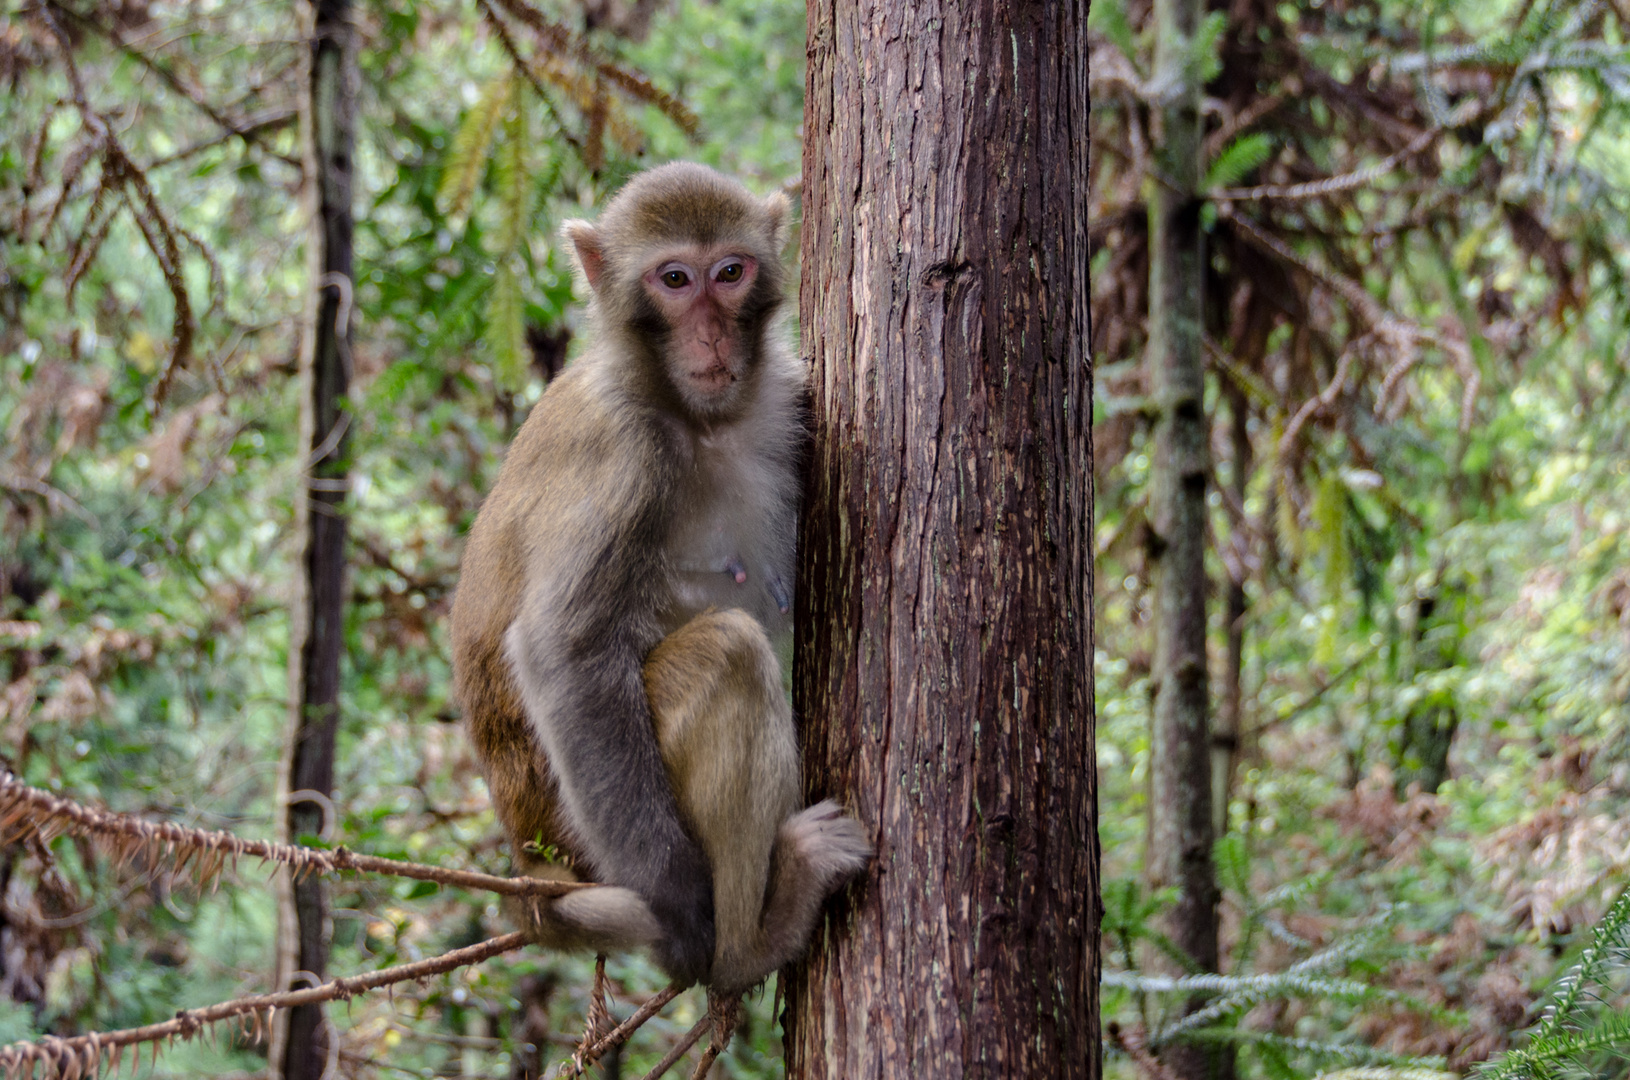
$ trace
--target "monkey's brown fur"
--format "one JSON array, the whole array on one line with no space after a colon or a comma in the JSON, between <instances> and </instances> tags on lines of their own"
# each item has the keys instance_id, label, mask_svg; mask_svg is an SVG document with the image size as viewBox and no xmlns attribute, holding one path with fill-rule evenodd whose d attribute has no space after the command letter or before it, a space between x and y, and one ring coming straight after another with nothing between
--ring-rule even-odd
<instances>
[{"instance_id":1,"label":"monkey's brown fur","mask_svg":"<svg viewBox=\"0 0 1630 1080\"><path fill-rule=\"evenodd\" d=\"M576 221L565 228L593 290L594 345L550 385L518 435L470 536L452 616L457 688L497 811L524 873L608 883L539 907L531 922L540 943L605 950L650 945L668 972L730 992L752 985L803 950L824 896L863 867L871 851L862 828L827 801L800 812L797 739L770 637L785 631L797 491L793 470L802 374L773 331L780 296L784 200L756 200L739 185L699 166L676 165L637 176L593 225ZM665 322L673 304L649 276L663 265L705 266L722 252L746 267L740 291L711 277L697 296L701 322ZM689 326L718 329L716 310L728 313L730 326L706 344L724 367L695 376L681 361ZM551 863L537 854L537 842L561 855Z\"/></svg>"}]
</instances>

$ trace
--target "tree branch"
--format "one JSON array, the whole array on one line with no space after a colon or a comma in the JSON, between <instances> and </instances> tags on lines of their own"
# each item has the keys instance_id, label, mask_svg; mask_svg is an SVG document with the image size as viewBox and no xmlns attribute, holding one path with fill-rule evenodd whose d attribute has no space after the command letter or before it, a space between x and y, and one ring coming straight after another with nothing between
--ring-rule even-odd
<instances>
[{"instance_id":1,"label":"tree branch","mask_svg":"<svg viewBox=\"0 0 1630 1080\"><path fill-rule=\"evenodd\" d=\"M0 837L11 840L34 832L49 840L64 834L92 838L106 844L122 861L141 851L153 859L180 851L175 870L185 869L189 862L201 883L211 882L244 855L291 867L296 875L338 873L344 871L377 873L502 894L550 898L595 885L524 877L510 878L354 853L343 847L330 850L242 838L228 832L199 829L89 807L29 786L11 773L0 773Z\"/></svg>"},{"instance_id":2,"label":"tree branch","mask_svg":"<svg viewBox=\"0 0 1630 1080\"><path fill-rule=\"evenodd\" d=\"M125 1046L189 1039L209 1024L244 1016L253 1018L243 1026L257 1041L269 1027L274 1010L343 999L391 984L426 978L480 962L528 944L526 933L514 932L425 960L338 979L314 987L248 996L196 1009L181 1010L171 1020L139 1027L65 1038L47 1037L37 1042L19 1042L0 1048L0 1068L6 1076L34 1076L36 1065L43 1065L45 1076L98 1077L105 1065L117 1071Z\"/></svg>"}]
</instances>

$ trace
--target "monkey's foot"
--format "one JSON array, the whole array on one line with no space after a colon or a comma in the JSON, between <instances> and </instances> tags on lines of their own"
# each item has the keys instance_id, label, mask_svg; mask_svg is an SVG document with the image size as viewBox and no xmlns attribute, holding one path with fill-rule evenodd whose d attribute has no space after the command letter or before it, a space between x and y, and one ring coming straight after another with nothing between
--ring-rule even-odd
<instances>
[{"instance_id":1,"label":"monkey's foot","mask_svg":"<svg viewBox=\"0 0 1630 1080\"><path fill-rule=\"evenodd\" d=\"M510 914L536 945L557 950L590 950L600 953L629 951L650 946L661 938L661 930L645 901L631 890L612 886L597 886L577 890L555 899L517 898L508 906Z\"/></svg>"},{"instance_id":2,"label":"monkey's foot","mask_svg":"<svg viewBox=\"0 0 1630 1080\"><path fill-rule=\"evenodd\" d=\"M780 841L790 847L823 894L833 891L844 882L864 870L874 851L862 825L848 815L832 800L823 800L788 818L780 828Z\"/></svg>"}]
</instances>

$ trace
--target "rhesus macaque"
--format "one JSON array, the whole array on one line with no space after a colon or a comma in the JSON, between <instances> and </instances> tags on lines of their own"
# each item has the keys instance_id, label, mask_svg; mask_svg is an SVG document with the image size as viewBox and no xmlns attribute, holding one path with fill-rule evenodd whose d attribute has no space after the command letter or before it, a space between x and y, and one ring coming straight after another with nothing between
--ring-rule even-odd
<instances>
[{"instance_id":1,"label":"rhesus macaque","mask_svg":"<svg viewBox=\"0 0 1630 1080\"><path fill-rule=\"evenodd\" d=\"M802 374L774 324L783 289L784 197L755 198L737 183L696 164L669 164L634 177L596 221L566 224L579 272L591 290L592 345L548 387L521 429L469 536L453 611L452 634L458 691L495 805L523 873L603 883L534 907L531 930L543 945L609 950L648 946L671 977L731 993L754 985L803 950L824 897L864 868L871 854L866 832L829 800L802 810L798 745L771 638L787 630L798 489L793 463L800 435Z\"/></svg>"}]
</instances>

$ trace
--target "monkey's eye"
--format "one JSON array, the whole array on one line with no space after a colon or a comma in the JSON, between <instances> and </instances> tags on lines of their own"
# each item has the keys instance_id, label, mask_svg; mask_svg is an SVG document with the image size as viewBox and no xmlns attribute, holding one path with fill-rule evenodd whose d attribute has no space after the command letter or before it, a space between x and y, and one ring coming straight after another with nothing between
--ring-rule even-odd
<instances>
[{"instance_id":1,"label":"monkey's eye","mask_svg":"<svg viewBox=\"0 0 1630 1080\"><path fill-rule=\"evenodd\" d=\"M740 280L743 274L744 268L740 262L730 262L719 269L716 275L716 280L725 283L732 283Z\"/></svg>"},{"instance_id":2,"label":"monkey's eye","mask_svg":"<svg viewBox=\"0 0 1630 1080\"><path fill-rule=\"evenodd\" d=\"M678 269L669 269L661 275L662 282L671 289L681 289L688 285L690 281L689 275L685 271Z\"/></svg>"}]
</instances>

